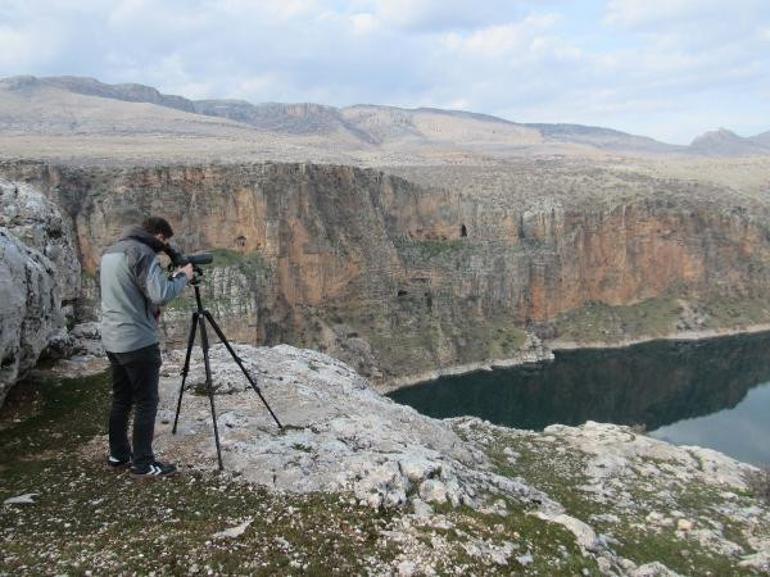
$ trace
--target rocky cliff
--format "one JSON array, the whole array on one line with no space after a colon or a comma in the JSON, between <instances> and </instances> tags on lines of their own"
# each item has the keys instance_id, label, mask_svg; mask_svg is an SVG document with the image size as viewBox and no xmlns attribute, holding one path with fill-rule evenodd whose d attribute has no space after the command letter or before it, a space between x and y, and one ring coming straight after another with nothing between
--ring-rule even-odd
<instances>
[{"instance_id":1,"label":"rocky cliff","mask_svg":"<svg viewBox=\"0 0 770 577\"><path fill-rule=\"evenodd\" d=\"M9 387L36 364L43 353L60 354L66 352L68 345L66 325L75 321L73 305L80 296L80 266L69 227L56 206L33 187L20 183L0 179L0 405Z\"/></svg>"},{"instance_id":2,"label":"rocky cliff","mask_svg":"<svg viewBox=\"0 0 770 577\"><path fill-rule=\"evenodd\" d=\"M767 227L767 193L754 194L682 180L658 179L624 170L613 172L551 161L532 166L457 172L448 168L400 170L400 176L342 166L299 164L202 165L147 168L77 168L37 163L4 163L0 172L38 188L61 208L75 235L85 278L80 304L94 298L99 253L117 236L121 227L140 213L162 214L170 220L184 250L215 249L217 259L202 284L204 299L233 339L256 343L287 342L319 349L349 361L357 370L381 383L439 369L519 356L531 359L544 356L537 337L600 340L666 334L685 328L722 327L756 323L770 318L762 300L770 283L770 243ZM169 339L181 341L187 332L190 300L175 303L166 313L164 326ZM94 308L80 306L82 317Z\"/></svg>"}]
</instances>

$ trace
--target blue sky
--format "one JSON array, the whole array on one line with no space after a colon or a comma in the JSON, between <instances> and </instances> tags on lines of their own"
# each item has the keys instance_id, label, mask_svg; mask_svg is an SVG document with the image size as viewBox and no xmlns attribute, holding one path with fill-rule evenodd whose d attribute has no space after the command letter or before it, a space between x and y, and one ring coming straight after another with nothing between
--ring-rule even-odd
<instances>
[{"instance_id":1,"label":"blue sky","mask_svg":"<svg viewBox=\"0 0 770 577\"><path fill-rule=\"evenodd\" d=\"M191 98L242 98L250 101L315 102L340 106L363 103L454 108L489 113L519 122L570 122L611 127L676 143L686 143L702 132L724 126L746 136L770 130L770 0L759 0L457 0L353 0L348 2L311 0L0 0L0 77L20 74L92 76L106 82L139 82Z\"/></svg>"}]
</instances>

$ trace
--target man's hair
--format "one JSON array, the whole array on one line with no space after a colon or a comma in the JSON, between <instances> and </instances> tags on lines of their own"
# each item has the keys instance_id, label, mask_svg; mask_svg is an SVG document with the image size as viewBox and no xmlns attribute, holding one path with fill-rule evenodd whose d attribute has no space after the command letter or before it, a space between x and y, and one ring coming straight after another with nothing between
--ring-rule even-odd
<instances>
[{"instance_id":1,"label":"man's hair","mask_svg":"<svg viewBox=\"0 0 770 577\"><path fill-rule=\"evenodd\" d=\"M160 217L148 217L142 224L142 228L147 232L153 235L159 234L163 234L166 239L173 237L174 233L168 221Z\"/></svg>"}]
</instances>

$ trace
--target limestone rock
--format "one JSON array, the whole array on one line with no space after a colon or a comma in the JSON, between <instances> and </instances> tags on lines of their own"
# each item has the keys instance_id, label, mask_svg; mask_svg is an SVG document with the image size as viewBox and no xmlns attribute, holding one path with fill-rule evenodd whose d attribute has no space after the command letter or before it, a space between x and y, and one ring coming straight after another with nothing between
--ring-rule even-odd
<instances>
[{"instance_id":1,"label":"limestone rock","mask_svg":"<svg viewBox=\"0 0 770 577\"><path fill-rule=\"evenodd\" d=\"M81 282L81 268L71 226L62 214L58 206L46 198L44 194L29 184L11 181L0 178L0 227L4 227L20 241L27 246L40 252L53 263L57 276L61 299L64 303L74 301L80 296Z\"/></svg>"},{"instance_id":2,"label":"limestone rock","mask_svg":"<svg viewBox=\"0 0 770 577\"><path fill-rule=\"evenodd\" d=\"M19 377L34 366L41 354L54 342L66 341L65 319L61 309L61 302L55 267L49 259L36 250L29 248L19 241L5 228L0 228L0 404L4 400L6 393Z\"/></svg>"},{"instance_id":3,"label":"limestone rock","mask_svg":"<svg viewBox=\"0 0 770 577\"><path fill-rule=\"evenodd\" d=\"M668 568L660 562L653 562L642 565L631 572L631 577L682 577L682 575Z\"/></svg>"},{"instance_id":4,"label":"limestone rock","mask_svg":"<svg viewBox=\"0 0 770 577\"><path fill-rule=\"evenodd\" d=\"M514 480L491 473L489 462L458 437L449 423L429 418L376 393L352 368L322 353L282 345L268 349L236 344L236 349L284 427L281 432L222 344L211 348L212 373L225 468L247 480L272 489L302 493L317 491L351 492L359 502L375 508L405 507L413 494L414 508L427 515L427 502L480 507L479 494L503 495L522 502L550 502L546 496ZM184 394L178 436L171 436L169 424L158 427L157 450L173 453L176 460L198 467L215 467L214 439L207 397L200 394L204 371L198 348L189 367L192 389ZM161 420L172 422L181 380L176 369L183 363L183 350L170 353L161 380Z\"/></svg>"},{"instance_id":5,"label":"limestone rock","mask_svg":"<svg viewBox=\"0 0 770 577\"><path fill-rule=\"evenodd\" d=\"M76 355L95 356L100 356L104 355L104 349L101 338L99 323L95 322L86 322L75 325L69 333L69 337L71 341L71 346L72 354Z\"/></svg>"},{"instance_id":6,"label":"limestone rock","mask_svg":"<svg viewBox=\"0 0 770 577\"><path fill-rule=\"evenodd\" d=\"M242 536L248 528L253 522L253 518L250 518L245 521L237 526L225 529L212 535L212 539L232 539Z\"/></svg>"}]
</instances>

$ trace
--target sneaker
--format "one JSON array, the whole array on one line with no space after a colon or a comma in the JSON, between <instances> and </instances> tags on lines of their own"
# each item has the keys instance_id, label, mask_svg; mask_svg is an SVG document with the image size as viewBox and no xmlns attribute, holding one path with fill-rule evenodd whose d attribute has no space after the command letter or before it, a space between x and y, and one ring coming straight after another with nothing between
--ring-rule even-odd
<instances>
[{"instance_id":1,"label":"sneaker","mask_svg":"<svg viewBox=\"0 0 770 577\"><path fill-rule=\"evenodd\" d=\"M114 469L119 469L127 467L131 464L131 457L123 459L119 459L114 457L110 455L108 458L107 464Z\"/></svg>"},{"instance_id":2,"label":"sneaker","mask_svg":"<svg viewBox=\"0 0 770 577\"><path fill-rule=\"evenodd\" d=\"M155 460L153 463L139 466L135 465L131 467L131 473L137 477L149 478L152 477L163 477L172 476L178 473L176 466L172 464L165 464Z\"/></svg>"}]
</instances>

